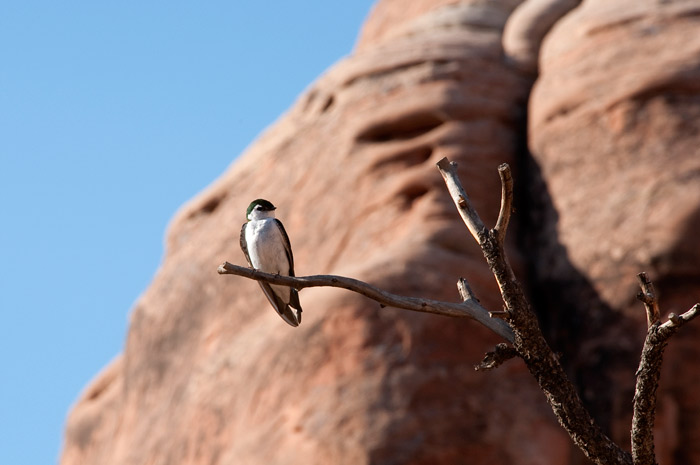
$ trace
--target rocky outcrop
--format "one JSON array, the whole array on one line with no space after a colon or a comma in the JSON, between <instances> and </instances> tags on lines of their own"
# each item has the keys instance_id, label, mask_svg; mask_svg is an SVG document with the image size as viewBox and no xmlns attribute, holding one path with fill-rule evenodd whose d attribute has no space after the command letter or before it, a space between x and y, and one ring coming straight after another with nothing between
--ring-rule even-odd
<instances>
[{"instance_id":1,"label":"rocky outcrop","mask_svg":"<svg viewBox=\"0 0 700 465\"><path fill-rule=\"evenodd\" d=\"M580 0L526 0L518 5L509 18L504 29L502 42L506 56L514 65L525 72L534 73L538 72L539 51L545 36L556 22L571 10L580 4Z\"/></svg>"},{"instance_id":2,"label":"rocky outcrop","mask_svg":"<svg viewBox=\"0 0 700 465\"><path fill-rule=\"evenodd\" d=\"M260 197L273 200L293 242L297 274L334 273L359 278L402 294L457 301L456 279L465 275L486 307L500 308L495 284L454 208L434 163L445 155L456 161L485 220L494 223L498 210L500 187L496 167L504 161L513 162L530 81L507 67L502 58L501 31L514 2L465 3L451 6L428 1L416 13L395 11L390 24L378 25L391 2L381 2L367 25L356 54L338 64L303 94L293 108L216 182L181 210L169 228L164 264L133 310L124 353L84 393L68 419L63 464L148 464L152 463L289 464L448 464L467 460L472 464L564 463L570 445L521 362L492 373L474 373L473 366L499 339L474 323L394 310L339 290L311 289L301 292L305 320L298 329L290 329L271 309L254 281L216 275L216 267L224 260L244 263L236 238L249 200ZM534 427L538 439L522 441Z\"/></svg>"},{"instance_id":3,"label":"rocky outcrop","mask_svg":"<svg viewBox=\"0 0 700 465\"><path fill-rule=\"evenodd\" d=\"M621 442L629 429L630 387L643 336L644 312L634 300L636 272L648 270L661 290L663 309L678 312L698 298L700 200L698 63L697 2L589 1L559 19L576 1L511 1L380 0L362 30L355 53L332 68L301 96L295 105L210 187L182 208L169 227L163 266L132 310L125 350L87 387L68 417L62 465L159 464L583 464L522 363L515 360L490 373L473 372L473 366L499 339L475 323L384 308L364 298L337 289L313 288L300 292L305 318L300 328L291 328L279 319L254 281L215 274L221 261L246 263L238 247L238 234L250 199L270 198L291 237L298 275L332 273L356 277L400 294L457 301L456 279L465 276L486 308L501 308L496 285L452 204L434 163L444 156L457 161L471 198L487 224L495 223L501 191L496 167L505 161L523 169L515 174L521 201L511 229L509 249L518 274L528 278L546 330L598 420ZM658 443L661 464L699 463L700 401L692 391L700 369L692 363L697 330L685 329L669 348L662 385ZM530 99L528 138L534 161L525 162L523 129L537 57L541 74Z\"/></svg>"},{"instance_id":4,"label":"rocky outcrop","mask_svg":"<svg viewBox=\"0 0 700 465\"><path fill-rule=\"evenodd\" d=\"M634 275L646 270L657 284L664 311L682 313L700 298L700 72L700 1L588 1L558 22L546 38L540 56L541 74L534 88L530 104L530 146L546 190L536 223L549 225L539 233L537 280L541 289L555 289L556 297L549 293L550 305L568 301L573 312L551 316L561 342L584 385L598 385L587 397L606 400L597 410L607 417L616 438L623 443L628 437L633 377L646 324L644 314L634 296L639 289ZM661 463L700 463L700 398L692 393L700 368L687 362L697 350L698 326L694 324L670 344L661 387L662 430L657 445Z\"/></svg>"}]
</instances>

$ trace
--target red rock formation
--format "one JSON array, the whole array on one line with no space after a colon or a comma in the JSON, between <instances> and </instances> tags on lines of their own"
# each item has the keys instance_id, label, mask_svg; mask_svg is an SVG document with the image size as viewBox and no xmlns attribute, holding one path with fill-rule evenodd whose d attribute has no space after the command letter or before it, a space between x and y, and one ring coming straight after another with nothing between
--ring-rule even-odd
<instances>
[{"instance_id":1,"label":"red rock formation","mask_svg":"<svg viewBox=\"0 0 700 465\"><path fill-rule=\"evenodd\" d=\"M546 184L552 205L543 237L538 274L540 284L580 298L583 291L599 300L598 304L586 302L574 312L580 335L569 340L571 355L586 373L582 378L607 378L598 391L608 391L613 432L619 441L627 442L633 376L646 325L645 315L635 297L639 289L634 276L644 269L656 281L664 311L681 313L700 299L700 50L700 1L632 1L612 2L590 0L560 21L546 38L540 57L541 72L530 101L530 146ZM669 347L661 387L660 434L657 441L660 464L700 463L700 398L694 392L700 368L688 362L698 350L698 325L683 330Z\"/></svg>"},{"instance_id":2,"label":"red rock formation","mask_svg":"<svg viewBox=\"0 0 700 465\"><path fill-rule=\"evenodd\" d=\"M297 274L333 273L357 277L401 294L456 301L455 279L465 275L486 308L501 307L494 281L454 209L434 164L444 155L458 161L468 191L488 225L496 220L500 190L496 167L504 161L515 165L530 82L508 62L531 71L543 31L532 22L547 17L541 5L523 7L510 26L508 61L500 42L506 20L519 1L380 0L364 28L355 53L322 76L221 178L179 212L169 228L163 266L133 310L124 352L87 388L68 417L62 465L159 464L566 464L581 463L522 363L514 360L493 372L474 373L472 366L499 340L476 323L389 309L342 290L317 288L301 291L305 319L299 328L290 328L274 313L254 281L216 274L216 267L225 260L244 264L237 237L248 201L262 196L275 202L294 246ZM619 9L595 0L563 18L546 40L540 63L542 72L531 101L530 140L537 164L530 190L541 197L515 215L535 231L528 240L538 260L532 265L536 301L545 309L558 308L543 320L595 413L622 439L632 397L628 391L641 340L642 309L634 300L634 275L644 268L661 281L664 309L678 311L696 298L698 204L698 42L691 1L657 5L628 1ZM665 464L692 462L698 454L692 442L700 432L697 397L691 392L699 373L678 356L667 361L659 416L661 457ZM680 341L672 342L671 350L698 351L688 330ZM514 244L516 225L511 227L511 259L524 277L525 265ZM532 172L515 173L518 185Z\"/></svg>"},{"instance_id":3,"label":"red rock formation","mask_svg":"<svg viewBox=\"0 0 700 465\"><path fill-rule=\"evenodd\" d=\"M570 446L532 380L518 361L494 373L475 373L472 366L499 340L475 323L382 308L361 297L337 290L314 289L301 292L305 313L302 327L293 331L276 316L253 281L216 275L215 269L224 259L244 263L236 239L248 201L261 196L274 201L294 244L297 274L334 273L357 277L402 294L457 300L456 278L466 276L486 306L500 308L496 287L450 200L434 163L445 155L461 163L461 172L486 221L495 222L500 192L496 166L515 159L516 128L530 83L503 64L500 37L510 3L443 5L429 1L416 10L396 11L401 20L375 27L391 2L380 3L356 54L333 68L299 99L295 106L212 186L182 209L170 226L163 267L133 310L125 352L84 393L68 419L63 464L221 463L332 464L392 463L433 464L448 463L519 464L563 463ZM522 441L534 428L538 439Z\"/></svg>"}]
</instances>

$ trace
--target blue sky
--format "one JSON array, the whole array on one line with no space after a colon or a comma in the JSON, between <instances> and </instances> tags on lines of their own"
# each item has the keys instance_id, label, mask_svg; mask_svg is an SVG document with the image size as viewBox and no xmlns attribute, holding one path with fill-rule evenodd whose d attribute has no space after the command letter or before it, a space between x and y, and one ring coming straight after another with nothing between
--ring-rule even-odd
<instances>
[{"instance_id":1,"label":"blue sky","mask_svg":"<svg viewBox=\"0 0 700 465\"><path fill-rule=\"evenodd\" d=\"M25 0L0 4L0 315L0 464L54 464L58 459L65 416L85 384L122 349L130 307L150 282L160 262L165 228L177 208L216 178L266 126L270 125L320 73L351 51L361 25L373 2L366 0L345 2L307 1L117 2L61 2Z\"/></svg>"}]
</instances>

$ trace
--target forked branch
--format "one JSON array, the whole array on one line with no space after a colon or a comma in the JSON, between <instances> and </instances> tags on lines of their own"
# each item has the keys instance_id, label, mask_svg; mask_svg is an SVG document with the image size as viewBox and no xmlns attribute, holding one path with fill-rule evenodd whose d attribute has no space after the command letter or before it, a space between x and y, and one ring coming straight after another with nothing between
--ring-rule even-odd
<instances>
[{"instance_id":1,"label":"forked branch","mask_svg":"<svg viewBox=\"0 0 700 465\"><path fill-rule=\"evenodd\" d=\"M642 291L638 294L638 299L642 301L647 312L648 329L637 374L637 380L635 390L631 436L632 456L635 465L655 465L654 441L653 430L656 407L656 393L658 385L664 350L672 335L676 333L679 328L697 316L700 311L700 303L679 316L673 313L669 314L669 320L662 324L656 294L652 283L645 273L640 273L638 277Z\"/></svg>"},{"instance_id":2,"label":"forked branch","mask_svg":"<svg viewBox=\"0 0 700 465\"><path fill-rule=\"evenodd\" d=\"M627 453L607 437L593 420L542 334L536 317L531 308L507 258L504 243L513 205L513 181L509 166L503 163L498 169L502 186L501 204L497 222L493 229L487 228L471 203L457 175L457 165L443 157L437 165L460 215L471 234L478 243L497 282L504 304L504 310L491 312L482 307L465 280L461 278L457 286L464 302L454 303L395 295L358 280L341 276L325 275L293 277L270 274L224 262L218 269L219 274L230 274L298 289L323 286L343 288L361 294L383 305L408 310L455 317L468 317L476 320L514 345L499 344L493 352L489 352L477 369L490 369L515 356L520 356L538 383L559 422L582 452L597 465L655 465L653 445L653 426L656 396L663 351L671 336L681 327L700 313L700 303L680 316L671 313L668 321L661 325L659 308L652 282L643 274L639 275L642 291L638 297L645 305L649 328L637 374L632 431L632 454Z\"/></svg>"},{"instance_id":3,"label":"forked branch","mask_svg":"<svg viewBox=\"0 0 700 465\"><path fill-rule=\"evenodd\" d=\"M498 284L506 310L505 319L513 329L515 334L514 348L538 383L558 420L576 444L590 460L598 464L612 464L627 465L632 464L631 456L607 437L593 420L585 408L573 385L567 377L557 358L545 340L535 316L525 296L524 290L516 278L505 252L504 239L512 207L513 186L509 168L505 164L498 168L502 185L501 207L496 227L488 230L471 204L457 175L457 164L444 158L436 164L467 227L477 241ZM492 360L487 357L482 364L488 369L492 362L497 363L499 359L496 355L504 351L496 349Z\"/></svg>"}]
</instances>

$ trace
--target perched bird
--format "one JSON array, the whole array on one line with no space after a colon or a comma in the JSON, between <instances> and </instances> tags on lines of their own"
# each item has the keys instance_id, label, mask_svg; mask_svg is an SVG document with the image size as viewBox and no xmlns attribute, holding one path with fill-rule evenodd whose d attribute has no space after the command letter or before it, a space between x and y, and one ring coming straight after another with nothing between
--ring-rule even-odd
<instances>
[{"instance_id":1,"label":"perched bird","mask_svg":"<svg viewBox=\"0 0 700 465\"><path fill-rule=\"evenodd\" d=\"M249 264L257 270L269 273L290 276L295 276L293 258L290 241L283 225L275 216L276 207L268 201L263 199L255 199L248 207L246 213L247 222L243 224L240 236L240 245ZM286 286L268 284L262 281L258 281L267 298L280 316L289 324L295 327L300 324L302 309L300 304L297 290Z\"/></svg>"}]
</instances>

